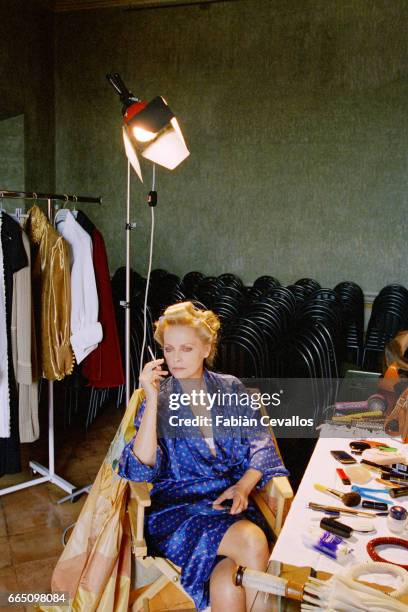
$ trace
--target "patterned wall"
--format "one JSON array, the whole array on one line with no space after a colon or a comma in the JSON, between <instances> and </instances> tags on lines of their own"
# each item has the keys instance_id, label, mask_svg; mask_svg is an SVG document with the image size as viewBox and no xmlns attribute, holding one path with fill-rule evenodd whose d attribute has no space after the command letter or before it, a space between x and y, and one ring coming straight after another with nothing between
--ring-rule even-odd
<instances>
[{"instance_id":1,"label":"patterned wall","mask_svg":"<svg viewBox=\"0 0 408 612\"><path fill-rule=\"evenodd\" d=\"M56 16L56 176L58 189L104 196L104 206L90 212L107 239L112 271L124 262L124 212L126 192L126 165L121 145L120 104L104 78L107 71L119 71L135 93L148 99L161 93L178 115L192 155L176 172L158 170L159 204L156 211L155 265L182 274L196 268L205 273L237 272L248 284L261 274L270 273L286 284L304 276L312 276L328 287L348 278L361 284L365 292L374 292L391 280L408 284L405 244L408 176L407 41L405 26L408 8L406 0L286 0L243 0L239 2L133 11L121 8L63 14ZM144 164L145 184L132 182L132 211L138 229L133 233L132 264L143 274L147 264L150 212L143 199L150 188L151 169Z\"/></svg>"}]
</instances>

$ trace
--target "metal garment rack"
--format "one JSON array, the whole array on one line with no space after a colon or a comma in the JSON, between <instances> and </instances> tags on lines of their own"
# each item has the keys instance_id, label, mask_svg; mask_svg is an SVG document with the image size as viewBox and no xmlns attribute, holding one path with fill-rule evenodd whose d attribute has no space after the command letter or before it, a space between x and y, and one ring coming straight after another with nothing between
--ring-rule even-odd
<instances>
[{"instance_id":1,"label":"metal garment rack","mask_svg":"<svg viewBox=\"0 0 408 612\"><path fill-rule=\"evenodd\" d=\"M0 490L0 497L17 491L23 489L47 482L51 482L71 495L76 487L55 473L54 421L54 390L53 381L48 381L48 438L49 464L48 468L35 461L30 461L29 466L34 474L38 473L42 475L41 477L29 480ZM47 201L48 205L48 219L52 224L54 211L53 204L54 201L81 203L89 203L102 204L102 198L62 194L27 192L20 192L0 189L0 201L3 199L19 199L39 201Z\"/></svg>"}]
</instances>

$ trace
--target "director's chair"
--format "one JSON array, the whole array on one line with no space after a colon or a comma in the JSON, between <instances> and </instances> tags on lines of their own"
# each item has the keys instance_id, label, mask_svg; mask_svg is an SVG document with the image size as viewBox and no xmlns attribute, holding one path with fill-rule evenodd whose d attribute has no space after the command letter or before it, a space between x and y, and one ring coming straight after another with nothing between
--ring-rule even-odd
<instances>
[{"instance_id":1,"label":"director's chair","mask_svg":"<svg viewBox=\"0 0 408 612\"><path fill-rule=\"evenodd\" d=\"M191 610L195 610L194 603L184 590L181 584L181 569L169 560L162 557L153 557L148 555L144 532L145 508L151 505L150 490L153 485L146 482L129 482L129 497L127 506L132 540L132 549L135 559L134 568L137 561L140 568L144 568L150 572L155 570L156 578L149 586L133 590L130 596L130 609L134 612L149 612L149 602L165 587L170 583L176 586L190 602ZM276 540L282 527L293 497L293 492L287 477L275 477L260 491L255 490L251 493L250 497L264 517ZM269 425L269 431L279 455L282 459L273 430ZM263 415L267 415L265 407L261 405L260 410ZM250 394L259 391L255 389L247 389Z\"/></svg>"}]
</instances>

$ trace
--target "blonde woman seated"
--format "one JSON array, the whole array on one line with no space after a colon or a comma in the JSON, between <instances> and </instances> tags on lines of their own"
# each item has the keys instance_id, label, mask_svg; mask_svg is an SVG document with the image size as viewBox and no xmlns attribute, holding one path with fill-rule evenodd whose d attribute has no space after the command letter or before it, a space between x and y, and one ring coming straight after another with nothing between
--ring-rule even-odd
<instances>
[{"instance_id":1,"label":"blonde woman seated","mask_svg":"<svg viewBox=\"0 0 408 612\"><path fill-rule=\"evenodd\" d=\"M237 564L264 571L267 566L269 551L267 538L268 528L262 516L248 498L253 487L263 487L272 477L288 475L270 436L265 433L256 437L247 437L241 427L216 426L216 416L224 414L238 416L244 410L236 400L224 407L215 401L210 411L202 400L205 392L218 399L229 392L232 398L248 393L242 383L233 376L210 372L204 365L212 366L216 349L219 320L213 312L197 310L190 301L170 306L156 324L155 338L163 348L168 370L163 369L163 358L146 363L139 379L146 396L135 419L137 434L124 449L120 462L119 475L132 481L148 481L153 483L151 494L152 504L146 517L145 531L149 554L166 557L182 568L181 583L200 611L210 605L212 612L243 612L251 607L256 592L234 586L232 582L233 569ZM195 416L212 416L212 422L200 418L201 428L181 424ZM179 427L169 426L170 417L175 417ZM189 406L180 396L189 393ZM181 400L176 411L174 404L177 397ZM171 376L163 380L170 371Z\"/></svg>"}]
</instances>

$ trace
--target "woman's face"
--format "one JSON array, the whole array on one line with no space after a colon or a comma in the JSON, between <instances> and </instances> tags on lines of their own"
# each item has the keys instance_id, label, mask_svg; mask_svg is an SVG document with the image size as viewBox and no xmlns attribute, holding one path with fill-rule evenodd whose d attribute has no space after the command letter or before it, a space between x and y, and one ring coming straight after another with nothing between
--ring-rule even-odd
<instances>
[{"instance_id":1,"label":"woman's face","mask_svg":"<svg viewBox=\"0 0 408 612\"><path fill-rule=\"evenodd\" d=\"M173 325L166 328L164 332L164 341L163 350L165 359L169 370L174 377L182 379L200 379L202 375L204 359L209 355L211 347L209 343L203 343L194 328L186 325Z\"/></svg>"}]
</instances>

